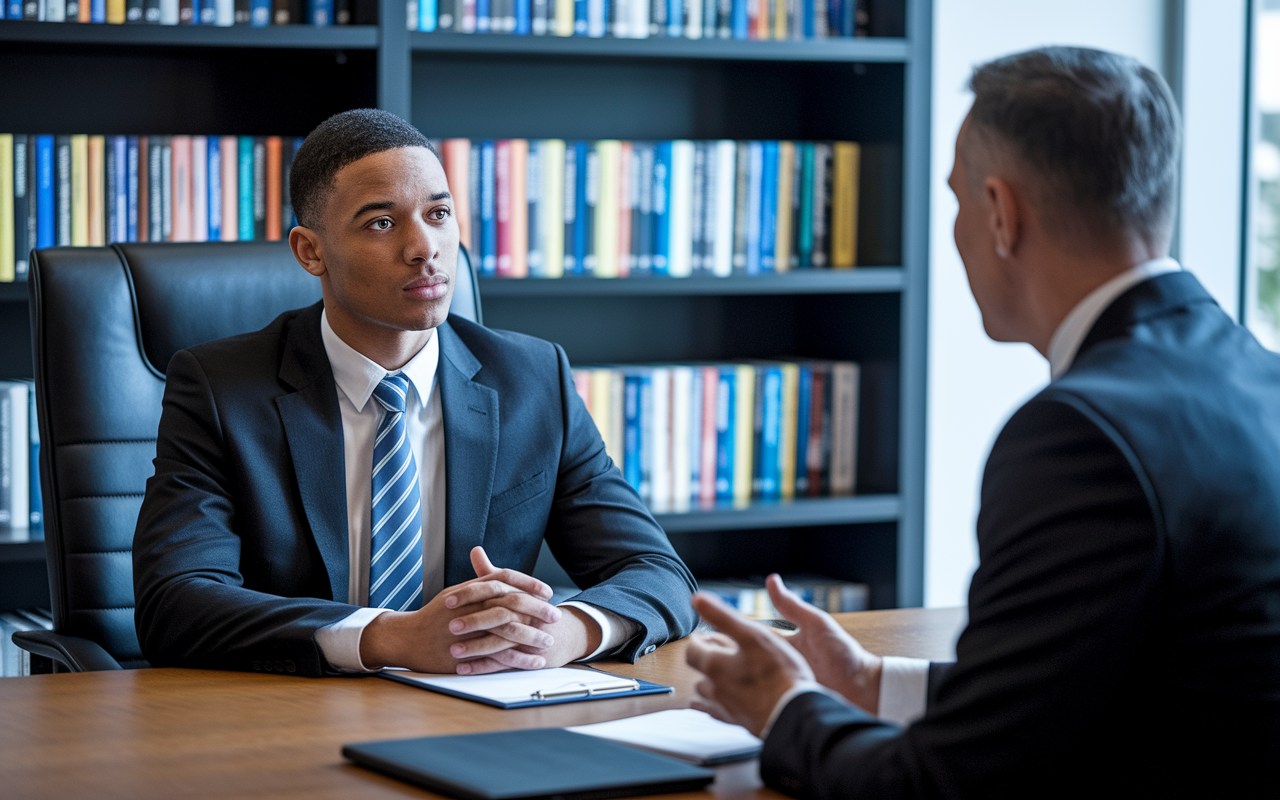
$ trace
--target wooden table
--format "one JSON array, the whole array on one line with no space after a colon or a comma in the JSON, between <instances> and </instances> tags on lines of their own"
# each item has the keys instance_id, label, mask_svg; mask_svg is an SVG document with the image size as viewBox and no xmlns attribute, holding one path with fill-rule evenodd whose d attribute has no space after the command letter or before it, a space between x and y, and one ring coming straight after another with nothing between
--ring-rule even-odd
<instances>
[{"instance_id":1,"label":"wooden table","mask_svg":"<svg viewBox=\"0 0 1280 800\"><path fill-rule=\"evenodd\" d=\"M674 694L567 704L540 709L500 710L375 678L310 678L169 668L0 679L0 796L7 798L178 798L352 798L432 797L428 792L350 765L339 756L343 743L512 728L554 727L583 724L689 705L697 675L684 662L685 640L667 645L634 665L601 664L610 671L675 686ZM951 659L955 637L964 621L964 609L912 609L840 615L841 623L875 653ZM753 761L722 768L712 789L722 798L779 797L760 788Z\"/></svg>"}]
</instances>

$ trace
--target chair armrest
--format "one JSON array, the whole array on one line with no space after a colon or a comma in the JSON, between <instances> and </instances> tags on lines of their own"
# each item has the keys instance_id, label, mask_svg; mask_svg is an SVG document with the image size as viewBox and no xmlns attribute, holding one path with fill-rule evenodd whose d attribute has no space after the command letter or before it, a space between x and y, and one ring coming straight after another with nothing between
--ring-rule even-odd
<instances>
[{"instance_id":1,"label":"chair armrest","mask_svg":"<svg viewBox=\"0 0 1280 800\"><path fill-rule=\"evenodd\" d=\"M89 639L61 634L51 631L17 631L12 634L12 641L21 648L31 653L49 658L61 664L71 671L76 672L115 670L123 669L119 663L102 647Z\"/></svg>"}]
</instances>

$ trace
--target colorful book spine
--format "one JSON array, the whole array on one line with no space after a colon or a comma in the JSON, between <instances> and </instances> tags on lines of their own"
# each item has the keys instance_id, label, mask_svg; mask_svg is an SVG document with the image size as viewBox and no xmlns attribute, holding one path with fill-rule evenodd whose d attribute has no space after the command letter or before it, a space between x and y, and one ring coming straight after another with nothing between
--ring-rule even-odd
<instances>
[{"instance_id":1,"label":"colorful book spine","mask_svg":"<svg viewBox=\"0 0 1280 800\"><path fill-rule=\"evenodd\" d=\"M202 242L209 241L208 178L208 148L209 136L194 136L191 140L191 164L190 168L191 182L190 192L191 220L191 237L193 241Z\"/></svg>"},{"instance_id":2,"label":"colorful book spine","mask_svg":"<svg viewBox=\"0 0 1280 800\"><path fill-rule=\"evenodd\" d=\"M69 176L70 200L70 238L67 243L73 246L87 246L89 242L89 184L88 157L88 135L79 134L70 136L70 171Z\"/></svg>"},{"instance_id":3,"label":"colorful book spine","mask_svg":"<svg viewBox=\"0 0 1280 800\"><path fill-rule=\"evenodd\" d=\"M222 241L223 207L223 158L222 151L223 137L209 136L207 148L207 172L208 178L207 187L208 241Z\"/></svg>"},{"instance_id":4,"label":"colorful book spine","mask_svg":"<svg viewBox=\"0 0 1280 800\"><path fill-rule=\"evenodd\" d=\"M265 239L269 241L279 241L282 236L282 191L281 180L283 172L283 140L277 136L266 137L264 144L265 154Z\"/></svg>"},{"instance_id":5,"label":"colorful book spine","mask_svg":"<svg viewBox=\"0 0 1280 800\"><path fill-rule=\"evenodd\" d=\"M254 237L254 136L239 136L237 149L238 161L237 187L238 191L237 210L238 239L244 241L251 241Z\"/></svg>"},{"instance_id":6,"label":"colorful book spine","mask_svg":"<svg viewBox=\"0 0 1280 800\"><path fill-rule=\"evenodd\" d=\"M779 142L767 141L762 144L761 191L759 210L760 217L758 246L759 250L759 268L761 272L776 272L775 248L777 239L777 221L779 161Z\"/></svg>"},{"instance_id":7,"label":"colorful book spine","mask_svg":"<svg viewBox=\"0 0 1280 800\"><path fill-rule=\"evenodd\" d=\"M563 273L569 275L581 274L581 249L578 234L579 185L578 178L578 158L579 150L577 142L566 143L565 158L563 173L563 216L564 220L563 237L564 246Z\"/></svg>"},{"instance_id":8,"label":"colorful book spine","mask_svg":"<svg viewBox=\"0 0 1280 800\"><path fill-rule=\"evenodd\" d=\"M0 283L13 282L16 278L14 221L15 174L14 153L14 137L10 134L0 134Z\"/></svg>"},{"instance_id":9,"label":"colorful book spine","mask_svg":"<svg viewBox=\"0 0 1280 800\"><path fill-rule=\"evenodd\" d=\"M454 215L458 225L460 244L472 250L471 219L471 208L473 200L470 195L470 164L471 144L468 139L446 139L441 149L442 164L452 197Z\"/></svg>"},{"instance_id":10,"label":"colorful book spine","mask_svg":"<svg viewBox=\"0 0 1280 800\"><path fill-rule=\"evenodd\" d=\"M615 278L619 276L619 234L620 198L621 142L614 140L596 142L595 159L589 162L589 172L588 205L592 206L594 229L594 262L590 266L593 276L601 278ZM589 203L594 194L595 204ZM591 186L599 187L592 192Z\"/></svg>"},{"instance_id":11,"label":"colorful book spine","mask_svg":"<svg viewBox=\"0 0 1280 800\"><path fill-rule=\"evenodd\" d=\"M777 177L776 182L777 190L775 214L774 266L776 272L787 272L791 267L793 235L793 206L795 167L795 143L787 141L778 143Z\"/></svg>"},{"instance_id":12,"label":"colorful book spine","mask_svg":"<svg viewBox=\"0 0 1280 800\"><path fill-rule=\"evenodd\" d=\"M543 276L549 278L561 278L565 271L565 199L566 177L565 173L566 145L563 140L549 139L542 142L540 147L542 199L539 218L542 229Z\"/></svg>"},{"instance_id":13,"label":"colorful book spine","mask_svg":"<svg viewBox=\"0 0 1280 800\"><path fill-rule=\"evenodd\" d=\"M497 266L497 236L495 194L495 149L493 141L484 141L481 146L480 206L481 210L481 274L492 276L496 274Z\"/></svg>"},{"instance_id":14,"label":"colorful book spine","mask_svg":"<svg viewBox=\"0 0 1280 800\"><path fill-rule=\"evenodd\" d=\"M13 174L12 182L13 186L11 211L13 248L13 280L20 281L27 279L29 253L33 245L32 209L33 205L32 179L33 175L30 137L24 134L14 134L12 138L11 154ZM5 256L0 251L0 259Z\"/></svg>"},{"instance_id":15,"label":"colorful book spine","mask_svg":"<svg viewBox=\"0 0 1280 800\"><path fill-rule=\"evenodd\" d=\"M667 257L667 272L672 277L688 277L693 273L693 230L692 226L694 179L694 143L685 139L671 142L670 192L669 199Z\"/></svg>"},{"instance_id":16,"label":"colorful book spine","mask_svg":"<svg viewBox=\"0 0 1280 800\"><path fill-rule=\"evenodd\" d=\"M220 149L222 169L222 203L221 241L236 241L240 239L239 229L240 211L240 192L239 187L240 171L239 136L223 136L220 141Z\"/></svg>"},{"instance_id":17,"label":"colorful book spine","mask_svg":"<svg viewBox=\"0 0 1280 800\"><path fill-rule=\"evenodd\" d=\"M494 145L494 190L496 241L496 265L495 274L499 277L512 277L512 251L513 205L511 140L497 140Z\"/></svg>"},{"instance_id":18,"label":"colorful book spine","mask_svg":"<svg viewBox=\"0 0 1280 800\"><path fill-rule=\"evenodd\" d=\"M857 238L858 188L860 152L859 146L852 142L836 142L834 146L833 165L834 176L832 204L831 265L835 268L852 268L856 262Z\"/></svg>"},{"instance_id":19,"label":"colorful book spine","mask_svg":"<svg viewBox=\"0 0 1280 800\"><path fill-rule=\"evenodd\" d=\"M654 274L667 275L669 270L670 240L670 211L669 207L672 185L673 142L665 141L657 144L654 157L652 208L653 252L652 269Z\"/></svg>"}]
</instances>

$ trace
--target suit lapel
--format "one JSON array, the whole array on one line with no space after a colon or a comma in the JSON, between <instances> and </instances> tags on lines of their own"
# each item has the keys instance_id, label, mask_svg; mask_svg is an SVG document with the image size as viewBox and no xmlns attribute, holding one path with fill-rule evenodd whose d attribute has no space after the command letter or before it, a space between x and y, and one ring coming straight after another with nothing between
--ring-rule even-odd
<instances>
[{"instance_id":1,"label":"suit lapel","mask_svg":"<svg viewBox=\"0 0 1280 800\"><path fill-rule=\"evenodd\" d=\"M1138 283L1115 299L1100 315L1077 350L1076 361L1092 348L1105 341L1128 335L1134 326L1175 309L1201 303L1216 303L1192 273L1185 271L1178 271L1157 276Z\"/></svg>"},{"instance_id":2,"label":"suit lapel","mask_svg":"<svg viewBox=\"0 0 1280 800\"><path fill-rule=\"evenodd\" d=\"M328 575L333 600L344 602L348 600L349 568L348 521L346 499L344 440L336 387L318 327L322 306L318 303L300 314L289 330L279 372L280 379L295 390L276 399L295 473L304 512Z\"/></svg>"},{"instance_id":3,"label":"suit lapel","mask_svg":"<svg viewBox=\"0 0 1280 800\"><path fill-rule=\"evenodd\" d=\"M446 553L445 586L453 585L475 577L469 558L470 550L483 542L497 459L499 438L498 397L496 390L471 380L482 366L447 322L439 327L441 357L438 368L444 430L446 475Z\"/></svg>"}]
</instances>

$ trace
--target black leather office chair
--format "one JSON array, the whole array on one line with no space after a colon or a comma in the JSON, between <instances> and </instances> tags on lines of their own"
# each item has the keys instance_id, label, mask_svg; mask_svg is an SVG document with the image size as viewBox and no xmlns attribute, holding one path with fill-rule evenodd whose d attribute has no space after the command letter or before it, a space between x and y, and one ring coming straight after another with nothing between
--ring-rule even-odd
<instances>
[{"instance_id":1,"label":"black leather office chair","mask_svg":"<svg viewBox=\"0 0 1280 800\"><path fill-rule=\"evenodd\" d=\"M131 547L146 482L151 477L166 369L174 352L207 341L259 329L286 310L312 304L321 297L319 281L300 268L286 244L261 242L127 244L93 248L51 248L33 252L30 262L30 288L46 548L55 630L15 633L12 640L29 652L51 658L59 669L78 671L146 667L135 632ZM481 323L480 299L469 256L461 252L451 312Z\"/></svg>"}]
</instances>

